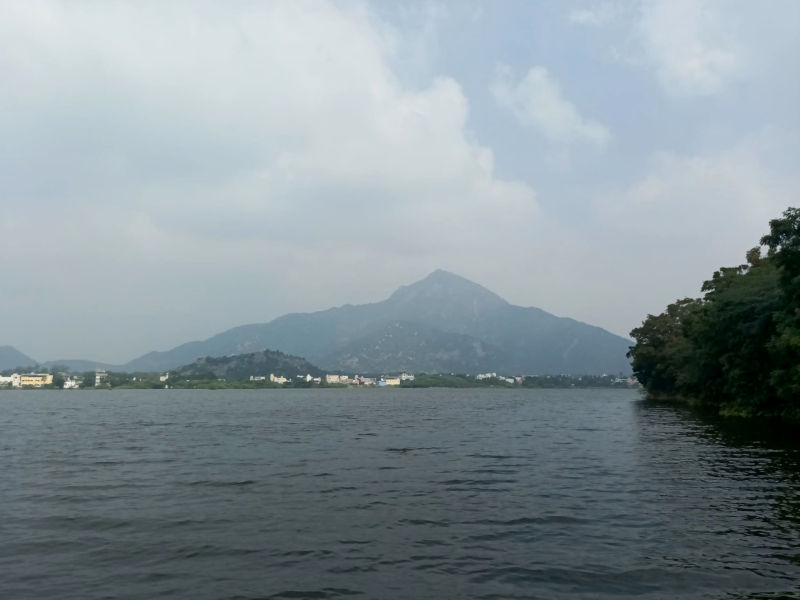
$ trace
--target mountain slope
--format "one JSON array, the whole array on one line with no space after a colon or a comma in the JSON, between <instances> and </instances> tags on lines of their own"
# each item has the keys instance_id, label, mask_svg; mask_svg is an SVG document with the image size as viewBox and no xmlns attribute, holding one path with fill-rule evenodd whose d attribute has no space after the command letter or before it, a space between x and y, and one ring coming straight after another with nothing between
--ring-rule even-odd
<instances>
[{"instance_id":1,"label":"mountain slope","mask_svg":"<svg viewBox=\"0 0 800 600\"><path fill-rule=\"evenodd\" d=\"M500 349L482 340L466 335L441 331L419 324L398 321L389 323L384 327L346 345L327 357L322 358L320 362L330 369L363 374L379 374L389 372L451 372L470 373L499 367L503 362Z\"/></svg>"},{"instance_id":2,"label":"mountain slope","mask_svg":"<svg viewBox=\"0 0 800 600\"><path fill-rule=\"evenodd\" d=\"M59 370L64 369L68 370L73 373L101 370L114 370L119 368L114 365L91 360L77 359L65 359L44 362L41 366L50 369L54 368Z\"/></svg>"},{"instance_id":3,"label":"mountain slope","mask_svg":"<svg viewBox=\"0 0 800 600\"><path fill-rule=\"evenodd\" d=\"M235 327L203 341L190 342L164 352L151 352L129 362L123 367L129 371L162 370L184 364L200 356L211 355L231 355L255 351L267 348L278 348L285 352L308 357L312 361L327 357L334 351L391 322L397 321L437 323L441 321L445 326L439 328L456 331L466 328L462 321L469 322L492 308L508 305L503 299L482 287L456 275L439 270L420 281L400 288L385 301L361 305L346 305L313 313L294 313L285 315L265 324L254 324Z\"/></svg>"},{"instance_id":4,"label":"mountain slope","mask_svg":"<svg viewBox=\"0 0 800 600\"><path fill-rule=\"evenodd\" d=\"M570 319L558 317L539 309L514 306L482 286L446 271L435 271L421 281L400 288L384 301L356 306L347 305L313 313L289 314L264 324L245 325L228 330L206 340L187 343L165 352L152 352L136 359L122 367L129 371L167 370L204 356L234 355L272 348L303 357L325 369L343 369L345 365L369 365L369 371L395 371L406 368L392 362L399 360L412 371L442 371L474 372L480 370L499 370L510 373L578 373L629 372L630 368L625 355L630 342L599 328ZM463 358L445 363L436 360L457 350ZM376 344L383 349L384 360L379 361L369 353ZM477 341L490 350L482 354L468 350ZM404 323L395 333L400 337L388 338L392 324ZM458 341L444 334L467 336ZM407 348L401 347L400 338L412 344ZM415 339L406 335L411 330L417 333ZM424 339L425 347L413 345ZM435 347L437 338L442 347Z\"/></svg>"},{"instance_id":5,"label":"mountain slope","mask_svg":"<svg viewBox=\"0 0 800 600\"><path fill-rule=\"evenodd\" d=\"M15 369L19 367L31 367L37 365L37 361L22 353L12 346L7 345L5 346L0 346L0 370Z\"/></svg>"},{"instance_id":6,"label":"mountain slope","mask_svg":"<svg viewBox=\"0 0 800 600\"><path fill-rule=\"evenodd\" d=\"M507 361L505 369L511 372L530 374L589 374L630 372L630 367L626 354L631 342L604 330L569 318L557 317L538 308L526 308L510 305L501 309L494 311L474 327L468 330L469 334L504 348Z\"/></svg>"}]
</instances>

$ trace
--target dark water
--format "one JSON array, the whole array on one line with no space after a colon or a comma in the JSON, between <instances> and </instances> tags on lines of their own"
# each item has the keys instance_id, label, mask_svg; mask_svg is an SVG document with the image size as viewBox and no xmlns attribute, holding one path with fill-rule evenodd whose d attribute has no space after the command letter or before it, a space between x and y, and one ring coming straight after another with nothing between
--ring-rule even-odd
<instances>
[{"instance_id":1,"label":"dark water","mask_svg":"<svg viewBox=\"0 0 800 600\"><path fill-rule=\"evenodd\" d=\"M800 598L800 451L790 434L724 426L667 407L644 404L630 391L422 390L290 390L284 391L0 392L0 598L66 599L129 598L253 599L258 598Z\"/></svg>"}]
</instances>

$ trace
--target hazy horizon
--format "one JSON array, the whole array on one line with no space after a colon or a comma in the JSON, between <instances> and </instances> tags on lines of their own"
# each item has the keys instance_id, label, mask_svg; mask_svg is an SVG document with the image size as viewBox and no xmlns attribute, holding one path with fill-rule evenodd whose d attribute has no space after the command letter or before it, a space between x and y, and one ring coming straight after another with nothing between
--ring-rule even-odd
<instances>
[{"instance_id":1,"label":"hazy horizon","mask_svg":"<svg viewBox=\"0 0 800 600\"><path fill-rule=\"evenodd\" d=\"M118 363L247 323L266 322L284 314L379 301L439 268L461 275L519 306L533 306L623 335L679 297L700 295L700 285L719 267L739 264L768 228L768 221L798 202L800 175L800 3L784 0L767 3L678 0L540 3L310 1L306 2L0 2L0 210L0 345L8 344L40 361L80 358Z\"/></svg>"}]
</instances>

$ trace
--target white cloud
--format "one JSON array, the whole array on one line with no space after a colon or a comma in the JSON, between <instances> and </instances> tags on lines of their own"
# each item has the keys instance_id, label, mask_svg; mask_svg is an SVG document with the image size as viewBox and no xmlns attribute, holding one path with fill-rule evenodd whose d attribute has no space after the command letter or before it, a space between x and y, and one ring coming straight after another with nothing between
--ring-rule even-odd
<instances>
[{"instance_id":1,"label":"white cloud","mask_svg":"<svg viewBox=\"0 0 800 600\"><path fill-rule=\"evenodd\" d=\"M597 116L570 90L598 63L581 63L579 47L560 48L551 35L499 57L508 35L522 36L529 23L521 14L552 18L552 10L486 9L485 21L472 26L486 30L485 46L478 48L457 7L448 4L445 14L422 4L393 27L380 20L381 5L318 1L232 2L0 2L0 273L10 273L0 292L3 339L44 360L70 354L117 360L288 312L377 299L439 266L461 273L520 303L533 305L626 332L644 315L642 305L658 310L688 287L691 294L718 265L736 263L789 201L787 191L800 187L775 175L769 168L795 172L797 152L769 152L747 143L732 151L720 148L756 123L719 111L706 123L695 111L630 103L648 97L627 70L603 63L602 81L624 95ZM611 2L617 11L607 28L581 32L629 46L675 95L720 91L753 64L728 35L730 15L648 2L635 16L631 4ZM491 86L495 100L535 134L524 140L491 126L499 111L468 100L468 90L496 60L524 60L537 50L568 53L563 81L540 66L516 75L501 69ZM788 23L756 58L773 70L762 74L776 98L791 108L796 43ZM602 149L610 143L613 118L615 150L581 163L580 185L571 187L562 175L519 166L544 142L549 160L566 159L581 145ZM753 103L740 107L785 133L794 151L794 113L777 102ZM776 19L761 13L757 28L749 19L740 43L754 53ZM631 172L642 163L624 152L650 152L653 143L674 151L654 157L645 175ZM582 203L594 186L619 190L598 203L597 215ZM655 111L664 122L652 130L631 130ZM536 180L536 186L497 174L517 170ZM700 146L718 149L687 157L675 149ZM497 169L490 138L508 162ZM624 29L636 18L636 39L626 37ZM466 73L461 86L448 72ZM470 111L487 110L470 124Z\"/></svg>"},{"instance_id":2,"label":"white cloud","mask_svg":"<svg viewBox=\"0 0 800 600\"><path fill-rule=\"evenodd\" d=\"M726 13L726 5L710 0L651 0L644 3L636 31L644 50L647 63L655 70L661 84L668 93L678 96L707 95L719 92L743 72L745 61L743 50L734 43L732 19Z\"/></svg>"},{"instance_id":3,"label":"white cloud","mask_svg":"<svg viewBox=\"0 0 800 600\"><path fill-rule=\"evenodd\" d=\"M672 153L660 153L653 156L647 173L627 187L605 195L596 201L595 231L591 235L598 250L597 261L613 261L616 271L629 274L631 285L621 291L616 301L620 307L629 305L639 311L660 312L668 303L685 296L699 297L701 284L721 267L743 264L747 250L758 245L761 236L767 233L769 220L778 217L785 208L795 202L800 178L774 172L762 160L769 142L751 137L731 149L716 153L683 156Z\"/></svg>"},{"instance_id":4,"label":"white cloud","mask_svg":"<svg viewBox=\"0 0 800 600\"><path fill-rule=\"evenodd\" d=\"M558 84L544 67L536 66L530 69L524 77L516 81L509 67L498 67L491 87L491 91L498 105L511 113L525 126L533 128L550 141L558 144L589 143L602 148L607 144L611 136L607 128L600 123L581 116L576 107L564 97Z\"/></svg>"},{"instance_id":5,"label":"white cloud","mask_svg":"<svg viewBox=\"0 0 800 600\"><path fill-rule=\"evenodd\" d=\"M403 44L360 4L282 2L230 4L178 2L161 5L113 3L90 4L32 2L8 5L0 22L0 90L0 149L7 158L0 166L3 212L20 205L37 214L36 231L4 226L0 271L25 263L36 276L15 279L15 295L0 297L0 314L18 314L3 343L16 343L43 360L65 352L123 361L137 352L165 346L244 321L265 320L291 310L315 309L385 291L440 266L468 274L500 264L513 249L522 267L525 252L548 246L548 238L531 233L548 230L531 186L497 177L492 152L467 135L468 102L458 82L443 76L418 89L405 88L389 66ZM80 334L89 322L112 321L122 315L136 325L100 339ZM59 308L46 308L55 296L65 297ZM354 278L359 292L340 284ZM42 340L48 347L25 343L30 337ZM319 289L340 290L321 297Z\"/></svg>"},{"instance_id":6,"label":"white cloud","mask_svg":"<svg viewBox=\"0 0 800 600\"><path fill-rule=\"evenodd\" d=\"M683 156L662 152L652 159L649 171L645 176L622 192L604 198L599 205L602 211L614 221L635 224L635 229L655 235L677 239L690 239L707 246L710 235L715 246L741 254L749 247L741 244L756 244L771 218L775 217L792 202L796 181L770 171L759 158L761 151L757 142L744 142L738 146L717 154Z\"/></svg>"}]
</instances>

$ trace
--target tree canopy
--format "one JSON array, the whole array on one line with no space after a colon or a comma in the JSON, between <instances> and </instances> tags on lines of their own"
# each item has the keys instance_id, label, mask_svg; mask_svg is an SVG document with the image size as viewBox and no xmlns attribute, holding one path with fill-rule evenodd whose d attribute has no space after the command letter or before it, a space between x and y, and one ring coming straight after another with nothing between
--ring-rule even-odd
<instances>
[{"instance_id":1,"label":"tree canopy","mask_svg":"<svg viewBox=\"0 0 800 600\"><path fill-rule=\"evenodd\" d=\"M723 414L768 415L800 420L800 209L788 208L781 218L770 221L770 233L761 238L761 245L766 247L766 254L758 246L747 252L745 265L721 268L702 286L703 298L684 299L671 304L660 315L650 315L631 334L636 343L629 351L634 374L651 396L680 397L714 408Z\"/></svg>"}]
</instances>

